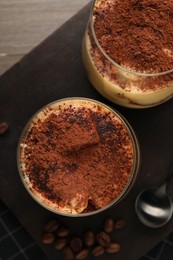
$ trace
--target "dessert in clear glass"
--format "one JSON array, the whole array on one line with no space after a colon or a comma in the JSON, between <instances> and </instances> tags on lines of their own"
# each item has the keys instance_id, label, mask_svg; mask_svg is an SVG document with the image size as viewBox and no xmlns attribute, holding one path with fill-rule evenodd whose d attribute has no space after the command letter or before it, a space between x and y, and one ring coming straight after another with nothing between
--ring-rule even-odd
<instances>
[{"instance_id":1,"label":"dessert in clear glass","mask_svg":"<svg viewBox=\"0 0 173 260\"><path fill-rule=\"evenodd\" d=\"M127 195L134 183L138 172L140 158L138 142L134 132L126 120L117 112L104 104L94 100L83 98L67 98L49 104L37 112L29 121L24 129L19 141L18 150L18 167L21 178L26 188L33 198L44 207L55 213L67 216L86 216L98 213L114 205Z\"/></svg>"},{"instance_id":2,"label":"dessert in clear glass","mask_svg":"<svg viewBox=\"0 0 173 260\"><path fill-rule=\"evenodd\" d=\"M173 95L173 32L172 28L173 20L173 0L160 1L152 0L143 1L135 0L95 0L93 4L88 24L83 41L82 54L83 62L88 78L97 91L109 100L119 105L134 108L145 108L158 105L170 99Z\"/></svg>"}]
</instances>

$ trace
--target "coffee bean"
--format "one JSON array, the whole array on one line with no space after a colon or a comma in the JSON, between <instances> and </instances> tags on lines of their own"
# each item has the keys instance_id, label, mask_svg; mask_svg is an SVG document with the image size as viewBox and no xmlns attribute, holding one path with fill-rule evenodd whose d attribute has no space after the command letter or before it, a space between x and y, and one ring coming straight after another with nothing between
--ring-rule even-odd
<instances>
[{"instance_id":1,"label":"coffee bean","mask_svg":"<svg viewBox=\"0 0 173 260\"><path fill-rule=\"evenodd\" d=\"M74 254L70 248L71 247L64 247L63 250L63 255L65 260L73 260L74 258Z\"/></svg>"},{"instance_id":2,"label":"coffee bean","mask_svg":"<svg viewBox=\"0 0 173 260\"><path fill-rule=\"evenodd\" d=\"M70 231L64 226L59 226L58 220L50 220L44 227L45 232L42 236L42 243L47 244L53 244L56 250L63 250L64 260L74 260L72 259L80 260L85 259L89 253L89 249L83 248L83 242L81 238L76 236L72 237L69 243L66 237L69 235ZM105 251L106 252L111 254L120 252L120 244L115 242L111 242L110 237L107 233L113 232L113 226L115 229L119 229L125 226L125 221L120 219L114 222L112 218L109 217L105 219L104 226L104 231L100 231L97 235L91 230L87 230L84 234L84 241L85 245L89 247L94 245L97 239L98 244L92 249L92 253L95 257L103 255Z\"/></svg>"},{"instance_id":3,"label":"coffee bean","mask_svg":"<svg viewBox=\"0 0 173 260\"><path fill-rule=\"evenodd\" d=\"M56 220L49 220L51 221L47 222L44 228L45 231L50 232L54 232L58 229L59 225L59 222Z\"/></svg>"},{"instance_id":4,"label":"coffee bean","mask_svg":"<svg viewBox=\"0 0 173 260\"><path fill-rule=\"evenodd\" d=\"M59 237L65 237L69 235L69 231L66 227L62 226L60 227L59 228L56 232L56 235Z\"/></svg>"},{"instance_id":5,"label":"coffee bean","mask_svg":"<svg viewBox=\"0 0 173 260\"><path fill-rule=\"evenodd\" d=\"M7 131L9 127L9 125L5 122L1 122L0 125L0 135L4 134L6 131L7 133Z\"/></svg>"},{"instance_id":6,"label":"coffee bean","mask_svg":"<svg viewBox=\"0 0 173 260\"><path fill-rule=\"evenodd\" d=\"M104 223L104 231L108 233L112 232L114 227L114 223L113 219L109 217L109 218L106 219Z\"/></svg>"},{"instance_id":7,"label":"coffee bean","mask_svg":"<svg viewBox=\"0 0 173 260\"><path fill-rule=\"evenodd\" d=\"M54 242L55 238L54 234L49 232L50 233L46 232L48 233L44 233L42 236L42 243L45 244L52 244Z\"/></svg>"},{"instance_id":8,"label":"coffee bean","mask_svg":"<svg viewBox=\"0 0 173 260\"><path fill-rule=\"evenodd\" d=\"M83 244L82 240L78 237L75 237L73 238L72 239L70 242L70 245L71 249L75 252L79 252L82 248Z\"/></svg>"},{"instance_id":9,"label":"coffee bean","mask_svg":"<svg viewBox=\"0 0 173 260\"><path fill-rule=\"evenodd\" d=\"M114 228L116 229L120 229L124 227L126 223L125 224L125 220L121 219L120 220L116 220L114 224Z\"/></svg>"},{"instance_id":10,"label":"coffee bean","mask_svg":"<svg viewBox=\"0 0 173 260\"><path fill-rule=\"evenodd\" d=\"M107 247L110 243L110 239L109 235L102 231L98 233L97 236L97 240L100 245L104 247Z\"/></svg>"},{"instance_id":11,"label":"coffee bean","mask_svg":"<svg viewBox=\"0 0 173 260\"><path fill-rule=\"evenodd\" d=\"M67 240L64 238L59 238L55 240L54 245L55 249L60 250L64 248L67 244Z\"/></svg>"},{"instance_id":12,"label":"coffee bean","mask_svg":"<svg viewBox=\"0 0 173 260\"><path fill-rule=\"evenodd\" d=\"M104 254L105 250L102 246L98 245L100 246L97 246L93 249L92 254L95 256L99 256L103 254Z\"/></svg>"},{"instance_id":13,"label":"coffee bean","mask_svg":"<svg viewBox=\"0 0 173 260\"><path fill-rule=\"evenodd\" d=\"M85 259L88 255L89 251L86 249L82 249L82 250L78 252L75 258L76 260L80 260Z\"/></svg>"},{"instance_id":14,"label":"coffee bean","mask_svg":"<svg viewBox=\"0 0 173 260\"><path fill-rule=\"evenodd\" d=\"M85 232L84 235L84 241L86 246L93 246L95 242L95 235L93 231L89 230Z\"/></svg>"},{"instance_id":15,"label":"coffee bean","mask_svg":"<svg viewBox=\"0 0 173 260\"><path fill-rule=\"evenodd\" d=\"M106 252L109 253L118 253L120 250L120 245L119 244L115 242L111 242L109 246L106 248Z\"/></svg>"}]
</instances>

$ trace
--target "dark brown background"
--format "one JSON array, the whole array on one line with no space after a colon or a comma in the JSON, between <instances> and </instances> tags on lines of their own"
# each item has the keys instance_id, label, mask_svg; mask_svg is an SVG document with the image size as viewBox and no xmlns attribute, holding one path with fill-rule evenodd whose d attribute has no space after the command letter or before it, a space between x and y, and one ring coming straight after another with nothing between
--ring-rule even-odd
<instances>
[{"instance_id":1,"label":"dark brown background","mask_svg":"<svg viewBox=\"0 0 173 260\"><path fill-rule=\"evenodd\" d=\"M143 255L159 241L173 230L173 219L164 227L157 229L151 229L144 226L139 222L134 210L134 203L136 196L141 189L159 184L164 180L170 168L173 161L173 121L172 117L173 99L157 107L143 110L138 110L122 108L109 102L98 94L90 84L87 79L82 65L81 56L81 48L82 40L89 14L90 5L88 5L58 30L54 33L0 78L0 115L1 121L7 121L10 125L10 129L5 135L0 137L0 195L2 199L16 215L22 223L35 239L39 242L44 223L50 217L56 216L44 209L35 202L24 189L18 174L16 162L16 153L17 145L22 129L30 117L39 109L48 103L63 97L78 96L82 96L96 99L112 106L124 115L131 124L135 131L139 140L141 151L141 165L138 178L135 186L127 198L122 201L119 205L99 215L81 219L77 218L67 218L58 216L59 219L76 233L81 234L83 230L90 227L96 230L100 228L105 217L109 215L116 219L120 218L124 218L127 223L126 228L120 231L115 231L113 235L113 239L121 243L122 249L115 259L123 259L134 260ZM56 259L59 254L49 246L43 246L43 248L49 255L52 259ZM114 259L114 256L108 255L106 259ZM105 256L99 258L105 260Z\"/></svg>"}]
</instances>

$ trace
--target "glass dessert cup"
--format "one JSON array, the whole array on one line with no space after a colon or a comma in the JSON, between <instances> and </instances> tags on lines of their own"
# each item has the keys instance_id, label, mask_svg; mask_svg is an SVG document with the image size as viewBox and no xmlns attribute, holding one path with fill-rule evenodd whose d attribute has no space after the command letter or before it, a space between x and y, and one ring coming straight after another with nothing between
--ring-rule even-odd
<instances>
[{"instance_id":1,"label":"glass dessert cup","mask_svg":"<svg viewBox=\"0 0 173 260\"><path fill-rule=\"evenodd\" d=\"M35 200L42 206L48 210L57 214L72 217L83 217L93 215L103 211L115 205L125 197L133 186L135 182L138 172L140 160L140 154L138 142L135 134L133 130L127 121L116 111L106 105L95 100L84 98L77 98L67 98L56 101L47 105L38 111L29 121L24 128L18 143L17 158L18 170L22 181L26 189L34 200ZM47 195L43 194L41 190L38 190L43 187L47 189L47 184L49 181L48 177L44 178L45 184L42 180L39 184L37 188L37 182L32 182L32 176L34 181L38 178L35 176L29 175L28 165L30 162L27 157L32 158L32 152L35 148L32 145L30 151L26 149L29 145L26 140L31 139L36 144L39 140L35 141L36 137L33 133L34 133L33 127L38 127L38 129L42 129L37 126L53 113L59 113L60 107L61 109L74 107L81 107L96 109L102 109L106 115L110 114L115 117L117 122L122 125L125 132L126 132L132 154L132 161L128 177L122 188L115 198L114 198L103 206L99 208L86 211L86 209L79 213L73 210L70 213L69 209L63 208L59 206L57 200L52 200L53 196L52 194ZM96 146L100 144L93 143L89 148L87 146L84 148L83 146L81 150L75 150L75 156L79 153L83 153L85 149L92 149L92 146ZM47 172L50 168L58 170L58 167L53 166L53 168L50 166L52 159L46 156L46 161L48 161L48 167ZM124 149L123 146L115 149L120 150ZM124 157L124 162L128 161L128 157ZM39 174L38 167L34 174ZM43 133L42 130L38 130L43 134L47 135L47 132ZM42 149L41 147L37 152L40 154ZM89 161L92 165L92 159L89 158ZM32 166L32 171L36 169ZM72 185L73 189L75 189L75 185ZM64 156L71 156L71 151L70 154ZM73 166L73 175L75 170ZM82 192L83 185L80 189ZM101 133L103 130L101 125L101 127ZM52 182L56 182L55 178ZM87 199L87 203L89 203L89 199ZM126 156L129 156L128 151ZM97 180L96 184L100 182ZM88 159L84 156L85 160ZM49 178L52 176L50 173ZM115 128L112 131L115 132ZM101 134L105 135L105 132ZM106 172L107 175L110 172ZM77 191L74 192L77 194ZM92 133L93 135L93 128ZM122 179L123 182L123 176Z\"/></svg>"},{"instance_id":2,"label":"glass dessert cup","mask_svg":"<svg viewBox=\"0 0 173 260\"><path fill-rule=\"evenodd\" d=\"M95 7L99 5L100 0L95 0L93 4L87 28L84 36L82 48L82 56L84 67L86 71L87 76L91 83L99 93L109 100L117 104L125 107L134 108L145 108L155 106L165 102L170 99L173 95L173 69L165 71L158 73L150 73L138 72L122 66L117 63L109 57L99 43L96 34L94 26L94 13Z\"/></svg>"}]
</instances>

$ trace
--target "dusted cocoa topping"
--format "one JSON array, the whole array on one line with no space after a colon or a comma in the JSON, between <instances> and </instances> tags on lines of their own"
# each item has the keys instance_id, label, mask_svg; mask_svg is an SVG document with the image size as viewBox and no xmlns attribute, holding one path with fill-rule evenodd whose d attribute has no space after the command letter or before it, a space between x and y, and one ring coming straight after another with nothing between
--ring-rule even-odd
<instances>
[{"instance_id":1,"label":"dusted cocoa topping","mask_svg":"<svg viewBox=\"0 0 173 260\"><path fill-rule=\"evenodd\" d=\"M23 171L24 177L29 179L31 189L34 193L41 194L41 196L50 202L50 208L52 203L55 208L65 212L76 213L89 212L104 207L119 195L126 185L130 177L133 165L133 150L130 137L125 127L117 117L113 113L99 105L92 105L90 107L69 105L64 108L61 105L58 112L50 110L45 118L40 118L28 128L28 133L23 139L21 145L21 158L23 158Z\"/></svg>"},{"instance_id":2,"label":"dusted cocoa topping","mask_svg":"<svg viewBox=\"0 0 173 260\"><path fill-rule=\"evenodd\" d=\"M72 153L80 151L80 150L99 143L99 137L97 132L95 123L91 119L89 114L85 113L79 113L76 111L72 111L73 115L70 115L70 111L67 111L69 112L63 114L58 117L54 114L53 113L45 120L45 124L42 127L43 132L45 132L48 137L52 139L56 139L53 141L55 142L57 147L61 154L68 155L72 154Z\"/></svg>"},{"instance_id":3,"label":"dusted cocoa topping","mask_svg":"<svg viewBox=\"0 0 173 260\"><path fill-rule=\"evenodd\" d=\"M162 1L154 0L102 0L100 1L96 1L96 6L94 10L94 27L97 38L101 46L110 58L117 63L125 67L141 72L155 73L173 69L173 0L167 0Z\"/></svg>"}]
</instances>

